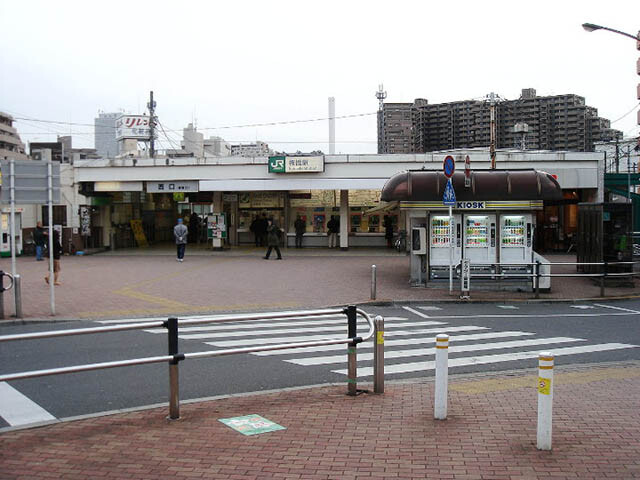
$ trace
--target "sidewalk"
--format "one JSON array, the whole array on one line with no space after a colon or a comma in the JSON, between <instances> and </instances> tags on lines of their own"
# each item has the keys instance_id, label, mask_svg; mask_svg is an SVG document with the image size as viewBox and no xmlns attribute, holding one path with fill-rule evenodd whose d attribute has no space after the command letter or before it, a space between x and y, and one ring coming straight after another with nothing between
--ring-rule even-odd
<instances>
[{"instance_id":1,"label":"sidewalk","mask_svg":"<svg viewBox=\"0 0 640 480\"><path fill-rule=\"evenodd\" d=\"M62 260L61 285L55 289L56 318L51 316L49 289L44 280L48 262L36 262L34 257L17 258L17 269L22 278L23 315L26 320L58 320L177 315L212 313L223 311L244 311L317 308L370 301L371 285L371 265L377 265L377 302L457 301L459 293L449 294L447 281L430 288L410 287L409 282L409 257L391 250L353 248L348 251L321 249L283 249L284 261L263 260L264 250L249 247L217 252L188 245L184 264L175 262L175 247L167 245L148 249L119 250L86 256L65 256ZM552 278L552 291L540 295L541 300L598 298L600 294L600 286L588 278ZM477 291L472 280L471 297L473 301L515 302L532 300L532 292ZM640 293L637 282L634 288L606 288L607 297L636 295ZM547 255L552 262L575 261L574 255ZM7 318L13 313L12 295L9 291L5 296L5 310ZM558 266L552 273L575 273L574 266ZM11 271L11 259L1 258L0 270Z\"/></svg>"},{"instance_id":2,"label":"sidewalk","mask_svg":"<svg viewBox=\"0 0 640 480\"><path fill-rule=\"evenodd\" d=\"M343 480L361 478L424 479L620 479L640 478L640 415L637 402L640 397L640 364L635 362L602 367L558 368L555 375L553 451L536 450L537 381L536 370L496 375L451 376L449 384L449 415L446 421L433 420L433 381L388 384L384 395L364 394L357 397L345 396L347 384L224 398L182 405L180 421L166 421L167 407L73 421L0 434L0 475L3 479L96 478L143 480L161 479L330 479ZM246 437L221 423L218 419L257 414L285 427L279 431Z\"/></svg>"}]
</instances>

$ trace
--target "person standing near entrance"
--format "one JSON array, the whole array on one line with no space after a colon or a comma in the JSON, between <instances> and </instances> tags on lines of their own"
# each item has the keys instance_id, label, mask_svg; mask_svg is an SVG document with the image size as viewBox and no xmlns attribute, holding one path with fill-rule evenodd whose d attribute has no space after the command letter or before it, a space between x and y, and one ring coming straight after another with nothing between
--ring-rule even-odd
<instances>
[{"instance_id":1,"label":"person standing near entrance","mask_svg":"<svg viewBox=\"0 0 640 480\"><path fill-rule=\"evenodd\" d=\"M385 238L387 242L387 248L391 248L393 247L392 243L393 235L393 225L392 220L390 216L384 216L383 227L384 225L385 233Z\"/></svg>"},{"instance_id":2,"label":"person standing near entrance","mask_svg":"<svg viewBox=\"0 0 640 480\"><path fill-rule=\"evenodd\" d=\"M329 240L329 248L337 248L338 243L337 242L339 230L339 222L333 214L331 218L327 224Z\"/></svg>"},{"instance_id":3,"label":"person standing near entrance","mask_svg":"<svg viewBox=\"0 0 640 480\"><path fill-rule=\"evenodd\" d=\"M62 246L60 241L60 237L57 230L53 230L53 261L54 281L54 285L61 285L59 278L61 268L60 261L61 256L63 251ZM50 278L49 273L44 277L45 282L49 285Z\"/></svg>"},{"instance_id":4,"label":"person standing near entrance","mask_svg":"<svg viewBox=\"0 0 640 480\"><path fill-rule=\"evenodd\" d=\"M263 258L268 260L272 250L274 247L277 254L277 259L281 261L282 257L281 252L279 247L281 232L280 228L276 225L272 218L268 218L267 234L267 238L268 248L266 254Z\"/></svg>"},{"instance_id":5,"label":"person standing near entrance","mask_svg":"<svg viewBox=\"0 0 640 480\"><path fill-rule=\"evenodd\" d=\"M47 238L47 234L45 230L42 226L42 222L38 221L33 235L36 253L36 261L42 261L43 259L42 255L46 242Z\"/></svg>"},{"instance_id":6,"label":"person standing near entrance","mask_svg":"<svg viewBox=\"0 0 640 480\"><path fill-rule=\"evenodd\" d=\"M187 227L183 223L183 219L179 218L176 225L174 227L174 236L177 248L177 262L183 262L184 255L187 241L188 231Z\"/></svg>"},{"instance_id":7,"label":"person standing near entrance","mask_svg":"<svg viewBox=\"0 0 640 480\"><path fill-rule=\"evenodd\" d=\"M295 244L296 248L302 248L303 236L306 230L306 222L298 214L294 223L295 235Z\"/></svg>"}]
</instances>

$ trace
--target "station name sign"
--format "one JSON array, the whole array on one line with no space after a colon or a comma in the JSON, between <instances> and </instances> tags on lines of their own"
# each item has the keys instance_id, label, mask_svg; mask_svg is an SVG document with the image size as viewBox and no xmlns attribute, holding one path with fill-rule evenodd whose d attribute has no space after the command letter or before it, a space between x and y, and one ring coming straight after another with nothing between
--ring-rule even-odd
<instances>
[{"instance_id":1,"label":"station name sign","mask_svg":"<svg viewBox=\"0 0 640 480\"><path fill-rule=\"evenodd\" d=\"M269 156L268 169L269 173L297 173L320 172L324 172L324 156Z\"/></svg>"},{"instance_id":2,"label":"station name sign","mask_svg":"<svg viewBox=\"0 0 640 480\"><path fill-rule=\"evenodd\" d=\"M156 182L146 181L146 189L147 193L188 192L199 192L199 183L196 179L195 181L176 181Z\"/></svg>"}]
</instances>

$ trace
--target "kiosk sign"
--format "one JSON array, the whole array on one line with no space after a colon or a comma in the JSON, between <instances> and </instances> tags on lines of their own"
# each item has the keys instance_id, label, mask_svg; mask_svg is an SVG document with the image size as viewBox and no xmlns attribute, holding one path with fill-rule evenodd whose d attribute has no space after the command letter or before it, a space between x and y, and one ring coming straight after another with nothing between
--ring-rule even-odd
<instances>
[{"instance_id":1,"label":"kiosk sign","mask_svg":"<svg viewBox=\"0 0 640 480\"><path fill-rule=\"evenodd\" d=\"M455 170L455 161L453 157L454 156L449 155L445 157L443 164L443 171L445 176L450 179L452 177Z\"/></svg>"}]
</instances>

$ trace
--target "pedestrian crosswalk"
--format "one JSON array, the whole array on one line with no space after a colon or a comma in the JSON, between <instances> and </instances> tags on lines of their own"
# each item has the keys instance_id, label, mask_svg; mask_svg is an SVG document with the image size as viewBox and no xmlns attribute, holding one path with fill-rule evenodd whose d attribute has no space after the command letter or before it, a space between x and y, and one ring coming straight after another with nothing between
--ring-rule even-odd
<instances>
[{"instance_id":1,"label":"pedestrian crosswalk","mask_svg":"<svg viewBox=\"0 0 640 480\"><path fill-rule=\"evenodd\" d=\"M434 369L435 345L435 335L443 333L450 334L449 365L452 369L473 365L482 365L525 360L536 358L541 350L550 351L557 357L636 348L637 345L613 342L603 343L593 343L584 338L564 336L540 336L533 331L509 330L498 330L482 325L473 324L474 315L449 317L457 320L464 319L464 325L451 324L444 315L429 316L430 309L404 307L402 316L385 316L385 377L404 374L420 374ZM347 334L346 317L326 315L318 318L294 317L284 320L254 320L242 322L181 327L179 337L182 341L200 341L209 348L224 349L323 340L339 338ZM250 354L259 357L272 357L288 364L303 367L323 367L335 374L346 375L346 345L338 344L259 352ZM370 341L358 345L358 377L368 377L373 375L373 345ZM163 328L152 328L144 331L155 334L167 334ZM363 321L359 326L359 335L367 328ZM489 315L476 315L476 319L485 318Z\"/></svg>"}]
</instances>

